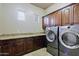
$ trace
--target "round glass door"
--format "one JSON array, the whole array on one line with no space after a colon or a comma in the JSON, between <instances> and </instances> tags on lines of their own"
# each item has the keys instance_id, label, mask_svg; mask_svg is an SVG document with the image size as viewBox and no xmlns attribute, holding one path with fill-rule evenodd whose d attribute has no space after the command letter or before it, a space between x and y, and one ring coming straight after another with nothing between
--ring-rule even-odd
<instances>
[{"instance_id":1,"label":"round glass door","mask_svg":"<svg viewBox=\"0 0 79 59\"><path fill-rule=\"evenodd\" d=\"M67 48L71 49L75 49L79 48L79 34L74 32L67 32L63 33L60 39L61 44Z\"/></svg>"},{"instance_id":2,"label":"round glass door","mask_svg":"<svg viewBox=\"0 0 79 59\"><path fill-rule=\"evenodd\" d=\"M50 30L50 31L47 32L46 37L49 42L53 42L56 38L56 36L54 32Z\"/></svg>"}]
</instances>

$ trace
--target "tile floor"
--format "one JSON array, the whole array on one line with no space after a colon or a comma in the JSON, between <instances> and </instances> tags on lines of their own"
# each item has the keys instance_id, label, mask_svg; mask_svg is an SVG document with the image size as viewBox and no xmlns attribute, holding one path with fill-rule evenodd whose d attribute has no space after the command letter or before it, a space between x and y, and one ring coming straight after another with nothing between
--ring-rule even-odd
<instances>
[{"instance_id":1,"label":"tile floor","mask_svg":"<svg viewBox=\"0 0 79 59\"><path fill-rule=\"evenodd\" d=\"M25 56L53 56L47 52L46 49L47 48L43 48L38 50L37 50L33 52L23 55Z\"/></svg>"}]
</instances>

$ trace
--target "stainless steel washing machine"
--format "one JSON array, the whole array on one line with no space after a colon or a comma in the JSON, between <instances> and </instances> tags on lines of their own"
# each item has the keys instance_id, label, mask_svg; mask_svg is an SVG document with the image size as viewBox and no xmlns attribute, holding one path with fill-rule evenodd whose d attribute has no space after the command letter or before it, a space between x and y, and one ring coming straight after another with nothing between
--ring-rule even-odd
<instances>
[{"instance_id":1,"label":"stainless steel washing machine","mask_svg":"<svg viewBox=\"0 0 79 59\"><path fill-rule=\"evenodd\" d=\"M58 36L57 38L58 34L58 26L55 26L51 27L46 27L46 31L44 32L46 32L47 44L47 51L51 54L57 56L58 56Z\"/></svg>"},{"instance_id":2,"label":"stainless steel washing machine","mask_svg":"<svg viewBox=\"0 0 79 59\"><path fill-rule=\"evenodd\" d=\"M67 26L60 26L59 29L59 55L62 56L79 56L79 24L75 24L77 25L73 25L69 26L71 25Z\"/></svg>"}]
</instances>

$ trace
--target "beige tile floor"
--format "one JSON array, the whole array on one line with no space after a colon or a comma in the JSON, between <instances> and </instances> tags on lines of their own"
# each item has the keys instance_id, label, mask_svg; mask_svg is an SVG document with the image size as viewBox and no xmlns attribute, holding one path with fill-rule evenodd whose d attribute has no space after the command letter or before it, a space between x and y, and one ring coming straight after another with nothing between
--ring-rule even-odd
<instances>
[{"instance_id":1,"label":"beige tile floor","mask_svg":"<svg viewBox=\"0 0 79 59\"><path fill-rule=\"evenodd\" d=\"M37 50L33 52L23 55L25 56L53 56L47 52L46 49L47 48L43 48L38 50Z\"/></svg>"}]
</instances>

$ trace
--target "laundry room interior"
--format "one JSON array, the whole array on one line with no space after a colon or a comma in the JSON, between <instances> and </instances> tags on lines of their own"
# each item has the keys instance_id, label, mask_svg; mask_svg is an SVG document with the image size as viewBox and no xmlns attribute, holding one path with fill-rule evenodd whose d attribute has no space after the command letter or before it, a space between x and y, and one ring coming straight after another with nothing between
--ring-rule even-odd
<instances>
[{"instance_id":1,"label":"laundry room interior","mask_svg":"<svg viewBox=\"0 0 79 59\"><path fill-rule=\"evenodd\" d=\"M0 56L79 56L79 3L0 3Z\"/></svg>"}]
</instances>

